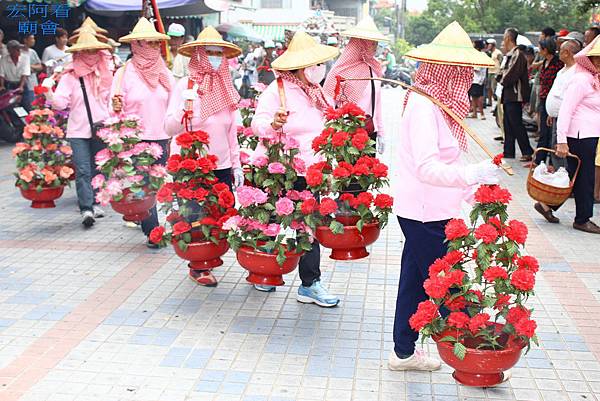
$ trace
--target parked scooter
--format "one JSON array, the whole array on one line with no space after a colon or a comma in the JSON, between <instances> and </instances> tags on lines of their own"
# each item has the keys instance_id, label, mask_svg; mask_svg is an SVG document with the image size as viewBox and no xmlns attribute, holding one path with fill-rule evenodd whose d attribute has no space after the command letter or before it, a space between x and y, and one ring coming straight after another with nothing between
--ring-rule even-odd
<instances>
[{"instance_id":1,"label":"parked scooter","mask_svg":"<svg viewBox=\"0 0 600 401\"><path fill-rule=\"evenodd\" d=\"M407 85L411 85L411 79L410 70L406 68L399 65L396 65L391 72L385 74L385 78L401 81ZM394 88L399 85L392 83L384 83L390 85Z\"/></svg>"},{"instance_id":2,"label":"parked scooter","mask_svg":"<svg viewBox=\"0 0 600 401\"><path fill-rule=\"evenodd\" d=\"M18 89L15 90L9 90L0 94L0 139L10 143L15 143L22 140L23 129L26 124L25 118L29 113L21 106L22 94Z\"/></svg>"}]
</instances>

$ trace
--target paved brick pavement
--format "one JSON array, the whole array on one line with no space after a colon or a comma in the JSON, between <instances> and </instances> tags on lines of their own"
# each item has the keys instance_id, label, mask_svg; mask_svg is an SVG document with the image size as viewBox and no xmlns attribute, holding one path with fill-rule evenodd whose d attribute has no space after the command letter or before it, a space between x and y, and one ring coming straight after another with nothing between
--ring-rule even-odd
<instances>
[{"instance_id":1,"label":"paved brick pavement","mask_svg":"<svg viewBox=\"0 0 600 401\"><path fill-rule=\"evenodd\" d=\"M563 222L559 225L548 225L533 209L524 187L526 170L514 162L516 175L503 180L516 197L510 212L530 225L530 239L527 251L540 259L542 267L532 302L539 327L540 347L532 349L514 370L514 379L496 389L473 389L455 385L447 366L435 373L389 372L384 365L389 351L403 235L394 220L371 250L371 258L351 263L323 259L324 281L344 300L339 308L327 310L297 303L294 296L300 281L295 273L286 276L287 285L270 294L257 293L244 280L245 274L230 251L223 266L215 271L221 284L215 289L201 288L186 278L186 265L169 249L154 251L144 248L142 232L124 226L119 216L111 212L92 229L84 232L79 223L74 190L69 188L53 210L32 210L13 186L10 146L0 144L0 400L59 401L106 401L121 400L162 401L196 400L291 401L344 400L435 401L467 400L600 401L600 238L571 230L574 206L571 200L557 215ZM400 118L401 90L385 89L386 126L394 127ZM499 152L499 145L491 139L498 134L492 120L471 122L487 143ZM475 161L484 157L473 143L468 158ZM394 153L394 141L389 139L386 160ZM435 354L435 348L426 343L425 347ZM388 128L390 134L406 135Z\"/></svg>"}]
</instances>

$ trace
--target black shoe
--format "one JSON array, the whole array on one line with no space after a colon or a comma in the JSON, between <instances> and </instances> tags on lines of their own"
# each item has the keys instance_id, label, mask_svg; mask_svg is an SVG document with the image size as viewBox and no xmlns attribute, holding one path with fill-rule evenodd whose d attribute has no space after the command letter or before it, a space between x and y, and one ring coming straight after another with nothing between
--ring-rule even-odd
<instances>
[{"instance_id":1,"label":"black shoe","mask_svg":"<svg viewBox=\"0 0 600 401\"><path fill-rule=\"evenodd\" d=\"M556 224L560 222L558 218L554 216L552 210L550 210L546 211L541 204L541 203L537 202L534 206L534 209L544 217L549 223L553 223Z\"/></svg>"},{"instance_id":2,"label":"black shoe","mask_svg":"<svg viewBox=\"0 0 600 401\"><path fill-rule=\"evenodd\" d=\"M147 248L152 249L159 249L159 245L152 242L148 239L146 242L146 244Z\"/></svg>"},{"instance_id":3,"label":"black shoe","mask_svg":"<svg viewBox=\"0 0 600 401\"><path fill-rule=\"evenodd\" d=\"M577 230L589 233L598 234L600 234L600 227L593 222L591 221L587 221L587 222L583 224L573 223L573 228Z\"/></svg>"},{"instance_id":4,"label":"black shoe","mask_svg":"<svg viewBox=\"0 0 600 401\"><path fill-rule=\"evenodd\" d=\"M498 141L502 141L505 139L501 136L496 136L498 137L494 137L494 140Z\"/></svg>"},{"instance_id":5,"label":"black shoe","mask_svg":"<svg viewBox=\"0 0 600 401\"><path fill-rule=\"evenodd\" d=\"M94 214L91 210L86 210L81 213L82 217L82 225L86 228L88 228L94 225L95 221Z\"/></svg>"}]
</instances>

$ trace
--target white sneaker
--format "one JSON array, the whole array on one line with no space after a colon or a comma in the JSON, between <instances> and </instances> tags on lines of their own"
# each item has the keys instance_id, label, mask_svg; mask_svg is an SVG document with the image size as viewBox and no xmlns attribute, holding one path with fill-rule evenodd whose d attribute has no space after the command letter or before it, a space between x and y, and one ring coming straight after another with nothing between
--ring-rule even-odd
<instances>
[{"instance_id":1,"label":"white sneaker","mask_svg":"<svg viewBox=\"0 0 600 401\"><path fill-rule=\"evenodd\" d=\"M81 213L82 217L82 224L87 228L92 227L95 222L94 214L91 210L86 210Z\"/></svg>"},{"instance_id":2,"label":"white sneaker","mask_svg":"<svg viewBox=\"0 0 600 401\"><path fill-rule=\"evenodd\" d=\"M413 355L404 359L399 358L393 350L391 353L388 362L388 369L395 371L415 370L416 371L433 371L441 368L441 361L435 358L429 357L421 350L415 350Z\"/></svg>"},{"instance_id":3,"label":"white sneaker","mask_svg":"<svg viewBox=\"0 0 600 401\"><path fill-rule=\"evenodd\" d=\"M95 218L101 218L105 217L105 212L103 209L96 205L94 205L93 208L93 213Z\"/></svg>"}]
</instances>

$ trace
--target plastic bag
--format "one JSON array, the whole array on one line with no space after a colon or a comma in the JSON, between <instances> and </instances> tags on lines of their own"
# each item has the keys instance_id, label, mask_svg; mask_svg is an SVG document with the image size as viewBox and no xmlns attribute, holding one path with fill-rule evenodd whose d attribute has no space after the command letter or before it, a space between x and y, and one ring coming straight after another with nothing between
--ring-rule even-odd
<instances>
[{"instance_id":1,"label":"plastic bag","mask_svg":"<svg viewBox=\"0 0 600 401\"><path fill-rule=\"evenodd\" d=\"M549 185L556 188L568 188L570 185L570 181L568 173L563 167L560 167L559 170L553 173L550 173L545 163L543 162L534 169L533 176L534 179L544 184Z\"/></svg>"}]
</instances>

